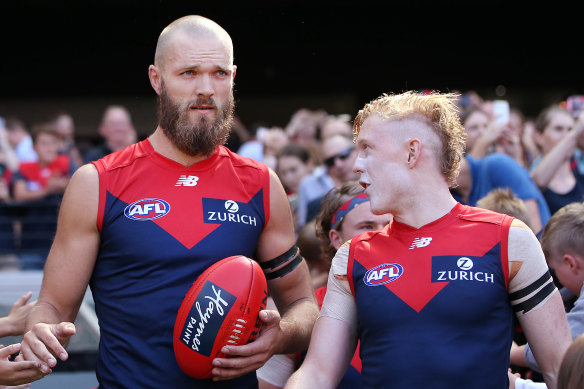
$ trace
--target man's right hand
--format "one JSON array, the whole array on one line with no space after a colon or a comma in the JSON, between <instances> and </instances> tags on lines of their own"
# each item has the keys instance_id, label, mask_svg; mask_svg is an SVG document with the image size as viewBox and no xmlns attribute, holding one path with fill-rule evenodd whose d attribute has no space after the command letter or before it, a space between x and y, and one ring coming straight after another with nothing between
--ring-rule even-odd
<instances>
[{"instance_id":1,"label":"man's right hand","mask_svg":"<svg viewBox=\"0 0 584 389\"><path fill-rule=\"evenodd\" d=\"M30 331L25 334L21 346L21 351L20 356L27 361L39 361L41 365L40 369L44 374L48 374L52 372L52 368L56 366L57 362L56 357L63 361L67 361L68 355L64 347L68 342L70 337L76 333L74 324L69 322L62 322L58 324L51 324L39 323L34 325Z\"/></svg>"}]
</instances>

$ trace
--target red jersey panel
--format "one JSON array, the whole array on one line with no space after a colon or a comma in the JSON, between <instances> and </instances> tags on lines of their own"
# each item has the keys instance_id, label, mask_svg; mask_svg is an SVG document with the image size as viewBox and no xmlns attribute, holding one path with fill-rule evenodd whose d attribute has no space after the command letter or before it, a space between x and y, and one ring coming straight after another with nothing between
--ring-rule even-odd
<instances>
[{"instance_id":1,"label":"red jersey panel","mask_svg":"<svg viewBox=\"0 0 584 389\"><path fill-rule=\"evenodd\" d=\"M512 217L457 204L449 214L418 229L394 221L384 229L360 235L352 240L349 252L348 277L357 305L359 339L361 343L362 373L364 387L412 388L428 385L434 388L451 388L459 386L461 382L473 382L473 388L506 388L510 346L513 332L513 315L507 292L508 274L507 241Z\"/></svg>"},{"instance_id":2,"label":"red jersey panel","mask_svg":"<svg viewBox=\"0 0 584 389\"><path fill-rule=\"evenodd\" d=\"M195 279L212 264L228 256L241 255L254 258L256 246L269 217L269 172L265 165L238 155L221 146L211 157L189 167L185 167L155 152L147 139L93 163L99 172L99 202L98 227L101 233L98 257L90 283L101 330L99 357L96 372L101 388L255 388L258 383L254 372L232 381L195 380L182 372L175 359L172 342L174 321L183 298Z\"/></svg>"}]
</instances>

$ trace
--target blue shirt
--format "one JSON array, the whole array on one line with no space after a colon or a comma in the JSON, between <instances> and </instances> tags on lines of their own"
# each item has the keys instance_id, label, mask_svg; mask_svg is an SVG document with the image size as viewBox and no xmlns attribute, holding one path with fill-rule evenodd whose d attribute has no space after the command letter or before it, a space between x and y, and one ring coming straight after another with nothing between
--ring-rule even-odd
<instances>
[{"instance_id":1,"label":"blue shirt","mask_svg":"<svg viewBox=\"0 0 584 389\"><path fill-rule=\"evenodd\" d=\"M528 170L517 163L508 155L500 153L492 153L481 159L475 159L468 154L464 156L468 160L472 181L472 185L467 205L475 206L478 200L485 196L492 190L496 188L509 188L519 198L523 200L537 200L542 226L545 226L551 215L549 208L541 192L530 177ZM456 200L463 203L462 198L457 193L453 192L453 195Z\"/></svg>"},{"instance_id":2,"label":"blue shirt","mask_svg":"<svg viewBox=\"0 0 584 389\"><path fill-rule=\"evenodd\" d=\"M326 170L325 168L317 171L310 175L304 177L300 183L298 193L298 224L299 228L305 225L309 220L307 220L308 208L309 203L314 200L326 195L330 189L331 189L335 186L333 181Z\"/></svg>"}]
</instances>

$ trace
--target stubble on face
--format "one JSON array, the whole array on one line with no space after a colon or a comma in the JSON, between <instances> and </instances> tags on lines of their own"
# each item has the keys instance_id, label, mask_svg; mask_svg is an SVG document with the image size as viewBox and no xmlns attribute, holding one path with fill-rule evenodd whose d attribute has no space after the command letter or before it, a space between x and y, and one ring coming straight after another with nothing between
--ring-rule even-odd
<instances>
[{"instance_id":1,"label":"stubble on face","mask_svg":"<svg viewBox=\"0 0 584 389\"><path fill-rule=\"evenodd\" d=\"M213 98L197 98L184 103L176 102L169 96L163 81L162 81L158 107L159 125L167 138L182 152L190 156L204 155L209 156L221 145L227 141L233 123L234 107L234 99L232 89L224 104L218 105ZM211 105L216 111L216 118L212 120L202 115L194 122L190 117L192 106Z\"/></svg>"}]
</instances>

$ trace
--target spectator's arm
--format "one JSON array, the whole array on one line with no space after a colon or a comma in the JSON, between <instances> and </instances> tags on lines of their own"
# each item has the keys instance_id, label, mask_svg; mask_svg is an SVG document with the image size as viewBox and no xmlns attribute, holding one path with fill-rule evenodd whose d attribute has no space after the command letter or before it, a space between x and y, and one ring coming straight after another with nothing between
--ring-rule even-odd
<instances>
[{"instance_id":1,"label":"spectator's arm","mask_svg":"<svg viewBox=\"0 0 584 389\"><path fill-rule=\"evenodd\" d=\"M567 161L573 154L577 146L579 137L584 136L584 112L583 110L575 124L565 137L556 144L551 151L544 155L541 161L530 174L533 180L539 188L543 189L547 188L552 179L561 165Z\"/></svg>"},{"instance_id":2,"label":"spectator's arm","mask_svg":"<svg viewBox=\"0 0 584 389\"><path fill-rule=\"evenodd\" d=\"M469 153L473 158L479 159L485 157L489 153L489 149L499 138L506 127L506 125L501 123L497 123L492 120L488 125L485 131L478 137Z\"/></svg>"},{"instance_id":3,"label":"spectator's arm","mask_svg":"<svg viewBox=\"0 0 584 389\"><path fill-rule=\"evenodd\" d=\"M4 317L0 317L0 337L9 336L16 336L24 334L25 325L25 321L35 302L28 302L32 296L32 292L28 292L13 303L11 310L8 315Z\"/></svg>"}]
</instances>

